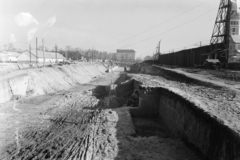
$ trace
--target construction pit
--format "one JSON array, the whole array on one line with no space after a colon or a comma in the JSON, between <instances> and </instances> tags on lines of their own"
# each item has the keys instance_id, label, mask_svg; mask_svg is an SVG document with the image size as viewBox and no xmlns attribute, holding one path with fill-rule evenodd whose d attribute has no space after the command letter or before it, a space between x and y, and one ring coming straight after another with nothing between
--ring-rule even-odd
<instances>
[{"instance_id":1,"label":"construction pit","mask_svg":"<svg viewBox=\"0 0 240 160\"><path fill-rule=\"evenodd\" d=\"M151 65L140 64L132 67L129 74L123 73L122 67L110 72L92 76L92 80L82 84L76 84L64 90L59 90L41 95L37 95L15 99L0 104L0 112L1 116L0 127L0 159L85 159L103 160L112 159L143 160L147 159L151 160L185 160L189 159L200 160L235 160L240 159L239 122L239 93L235 86L221 86L221 83L212 84L213 79L207 80L202 76L200 80L195 78L192 73L183 74L173 70ZM125 106L134 91L139 91L139 107L134 107Z\"/></svg>"}]
</instances>

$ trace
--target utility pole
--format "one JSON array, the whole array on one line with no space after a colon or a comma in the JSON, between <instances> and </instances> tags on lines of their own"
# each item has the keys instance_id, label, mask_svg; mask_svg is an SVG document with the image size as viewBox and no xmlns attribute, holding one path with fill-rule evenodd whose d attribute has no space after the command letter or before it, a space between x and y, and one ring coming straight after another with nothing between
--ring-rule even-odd
<instances>
[{"instance_id":1,"label":"utility pole","mask_svg":"<svg viewBox=\"0 0 240 160\"><path fill-rule=\"evenodd\" d=\"M30 65L31 63L31 45L29 43L29 48L30 60Z\"/></svg>"},{"instance_id":2,"label":"utility pole","mask_svg":"<svg viewBox=\"0 0 240 160\"><path fill-rule=\"evenodd\" d=\"M156 48L156 53L159 53L160 55L160 49L161 39L158 43L157 47Z\"/></svg>"},{"instance_id":3,"label":"utility pole","mask_svg":"<svg viewBox=\"0 0 240 160\"><path fill-rule=\"evenodd\" d=\"M202 46L202 42L200 40L200 48Z\"/></svg>"},{"instance_id":4,"label":"utility pole","mask_svg":"<svg viewBox=\"0 0 240 160\"><path fill-rule=\"evenodd\" d=\"M57 45L55 43L55 59L56 57L55 63L57 63Z\"/></svg>"},{"instance_id":5,"label":"utility pole","mask_svg":"<svg viewBox=\"0 0 240 160\"><path fill-rule=\"evenodd\" d=\"M94 52L93 54L94 50L94 46L93 45L92 56L92 61L93 63L93 58Z\"/></svg>"},{"instance_id":6,"label":"utility pole","mask_svg":"<svg viewBox=\"0 0 240 160\"><path fill-rule=\"evenodd\" d=\"M45 64L45 57L44 52L45 48L44 43L44 39L42 39L43 51L43 67Z\"/></svg>"},{"instance_id":7,"label":"utility pole","mask_svg":"<svg viewBox=\"0 0 240 160\"><path fill-rule=\"evenodd\" d=\"M38 63L38 50L37 37L36 38L36 63Z\"/></svg>"},{"instance_id":8,"label":"utility pole","mask_svg":"<svg viewBox=\"0 0 240 160\"><path fill-rule=\"evenodd\" d=\"M67 61L68 59L68 47L66 46L65 51L65 55Z\"/></svg>"}]
</instances>

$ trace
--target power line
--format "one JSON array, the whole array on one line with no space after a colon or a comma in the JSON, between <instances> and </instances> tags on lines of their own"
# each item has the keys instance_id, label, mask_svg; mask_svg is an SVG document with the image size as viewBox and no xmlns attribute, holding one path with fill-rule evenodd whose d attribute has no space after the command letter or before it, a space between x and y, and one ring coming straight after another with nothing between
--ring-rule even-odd
<instances>
[{"instance_id":1,"label":"power line","mask_svg":"<svg viewBox=\"0 0 240 160\"><path fill-rule=\"evenodd\" d=\"M158 26L170 21L188 12L195 9L196 8L204 4L209 1L210 1L212 0L207 0L202 3L192 8L177 15L171 18L156 25L150 28L143 31L132 36L121 41L111 45L100 50L103 50L116 45L132 38L137 36L150 30L154 28L158 27Z\"/></svg>"},{"instance_id":2,"label":"power line","mask_svg":"<svg viewBox=\"0 0 240 160\"><path fill-rule=\"evenodd\" d=\"M209 40L201 40L197 42L190 45L188 45L184 47L180 47L171 49L171 51L174 50L176 51L174 52L179 51L180 51L181 48L182 50L185 49L186 49L191 46L201 46L196 44L199 44L200 41L202 47L203 46L207 45L201 42L210 42L210 38ZM166 51L166 50L163 52L161 53L166 53L170 51Z\"/></svg>"},{"instance_id":3,"label":"power line","mask_svg":"<svg viewBox=\"0 0 240 160\"><path fill-rule=\"evenodd\" d=\"M134 43L120 48L121 49L134 45L148 40L156 37L160 35L162 35L176 29L189 23L199 18L212 11L216 9L215 7L214 9L210 10L209 11L204 13L205 14L202 14L197 17L195 17L195 18L190 20L186 22L171 29L164 32L160 33L156 35L140 41ZM111 51L113 51L112 49Z\"/></svg>"},{"instance_id":4,"label":"power line","mask_svg":"<svg viewBox=\"0 0 240 160\"><path fill-rule=\"evenodd\" d=\"M199 42L210 42L210 38L209 40L202 40L187 46L183 47L174 48L171 50L175 50L187 48L191 46L197 45Z\"/></svg>"}]
</instances>

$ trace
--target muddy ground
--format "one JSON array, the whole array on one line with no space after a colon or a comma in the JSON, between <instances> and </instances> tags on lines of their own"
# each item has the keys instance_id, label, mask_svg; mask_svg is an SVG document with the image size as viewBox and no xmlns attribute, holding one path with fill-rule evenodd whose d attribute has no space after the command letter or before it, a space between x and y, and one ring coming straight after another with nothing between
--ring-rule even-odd
<instances>
[{"instance_id":1,"label":"muddy ground","mask_svg":"<svg viewBox=\"0 0 240 160\"><path fill-rule=\"evenodd\" d=\"M113 95L105 95L105 97L99 96L99 91L95 89L100 86L100 88L105 88L107 93L111 87L107 87L113 82L121 82L127 79L126 75L121 73L119 68L119 70L97 78L87 84L74 87L68 90L59 91L55 93L29 98L23 98L17 101L8 102L0 105L0 127L0 159L63 159L68 160L75 159L96 160L105 159L103 160L111 159L144 160L149 159L174 160L201 159L197 153L188 146L181 140L170 135L165 128L158 120L144 119L132 119L129 111L129 107L123 107L121 102L124 100Z\"/></svg>"}]
</instances>

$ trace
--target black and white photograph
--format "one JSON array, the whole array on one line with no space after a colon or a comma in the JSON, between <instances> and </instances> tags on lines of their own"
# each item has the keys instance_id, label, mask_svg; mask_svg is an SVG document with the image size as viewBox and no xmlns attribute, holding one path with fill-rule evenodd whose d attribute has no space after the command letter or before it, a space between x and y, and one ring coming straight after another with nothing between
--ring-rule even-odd
<instances>
[{"instance_id":1,"label":"black and white photograph","mask_svg":"<svg viewBox=\"0 0 240 160\"><path fill-rule=\"evenodd\" d=\"M240 0L61 0L0 0L0 160L240 160Z\"/></svg>"}]
</instances>

